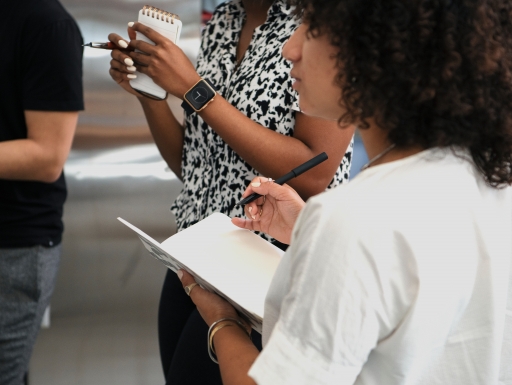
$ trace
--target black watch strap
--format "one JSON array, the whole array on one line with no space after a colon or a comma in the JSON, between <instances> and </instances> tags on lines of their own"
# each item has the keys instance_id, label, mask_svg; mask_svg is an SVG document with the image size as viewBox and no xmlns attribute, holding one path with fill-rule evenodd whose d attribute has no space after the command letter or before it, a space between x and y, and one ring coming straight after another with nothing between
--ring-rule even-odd
<instances>
[{"instance_id":1,"label":"black watch strap","mask_svg":"<svg viewBox=\"0 0 512 385\"><path fill-rule=\"evenodd\" d=\"M195 112L195 111L189 103L185 100L183 100L181 106L185 111L187 114L191 114ZM204 80L206 82L217 92L217 90L215 86L207 79L203 79L205 78L201 79Z\"/></svg>"},{"instance_id":2,"label":"black watch strap","mask_svg":"<svg viewBox=\"0 0 512 385\"><path fill-rule=\"evenodd\" d=\"M195 112L195 110L190 106L186 100L183 100L181 106L185 111L189 115Z\"/></svg>"}]
</instances>

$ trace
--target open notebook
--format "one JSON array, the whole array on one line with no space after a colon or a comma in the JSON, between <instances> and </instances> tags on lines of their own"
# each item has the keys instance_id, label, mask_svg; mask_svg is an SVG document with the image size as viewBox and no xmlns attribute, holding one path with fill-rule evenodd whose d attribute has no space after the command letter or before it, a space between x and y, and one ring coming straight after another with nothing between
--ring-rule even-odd
<instances>
[{"instance_id":1,"label":"open notebook","mask_svg":"<svg viewBox=\"0 0 512 385\"><path fill-rule=\"evenodd\" d=\"M177 15L159 9L146 4L139 12L138 22L139 22L151 28L176 44L178 43L182 27L182 23ZM137 78L130 81L130 85L136 90L145 95L154 98L164 100L167 96L167 92L162 88L154 83L150 77L137 71ZM138 31L135 39L141 40L153 45L156 45L145 36Z\"/></svg>"},{"instance_id":2,"label":"open notebook","mask_svg":"<svg viewBox=\"0 0 512 385\"><path fill-rule=\"evenodd\" d=\"M229 302L250 321L253 328L261 333L265 298L274 273L284 252L255 234L248 230L241 229L232 224L230 218L220 213L214 213L209 217L186 229L173 235L160 244L136 227L121 218L117 219L136 232L147 250L166 266L175 272L179 269L184 269L194 276L197 282L204 288L221 296Z\"/></svg>"}]
</instances>

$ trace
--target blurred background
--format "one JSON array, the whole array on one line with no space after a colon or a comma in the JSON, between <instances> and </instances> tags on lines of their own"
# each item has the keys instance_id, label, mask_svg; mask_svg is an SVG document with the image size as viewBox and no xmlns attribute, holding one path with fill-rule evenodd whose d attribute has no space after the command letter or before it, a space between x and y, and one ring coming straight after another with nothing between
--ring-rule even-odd
<instances>
[{"instance_id":1,"label":"blurred background","mask_svg":"<svg viewBox=\"0 0 512 385\"><path fill-rule=\"evenodd\" d=\"M134 97L124 92L109 76L110 51L85 48L84 55L84 82L85 110L81 114L72 150L65 167L68 191L64 214L63 256L49 316L37 340L29 372L29 383L33 385L160 384L164 382L159 358L157 336L157 307L166 267L149 255L133 232L117 221L117 217L124 218L157 240L162 241L175 232L175 221L168 208L181 189L181 182L168 168L154 145L141 108ZM111 31L126 36L127 22L136 20L139 11L147 2L136 0L59 0L77 21L85 42L103 42ZM178 14L184 24L179 45L194 63L197 56L201 26L221 0L152 0L151 5ZM360 141L356 139L352 178L367 159ZM182 119L181 101L170 96L167 101L178 119Z\"/></svg>"}]
</instances>

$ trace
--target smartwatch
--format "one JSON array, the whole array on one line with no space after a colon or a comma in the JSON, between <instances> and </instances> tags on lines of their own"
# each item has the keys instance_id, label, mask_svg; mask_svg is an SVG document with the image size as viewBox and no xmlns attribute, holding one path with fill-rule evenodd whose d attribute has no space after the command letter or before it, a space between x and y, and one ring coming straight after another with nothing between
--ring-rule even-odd
<instances>
[{"instance_id":1,"label":"smartwatch","mask_svg":"<svg viewBox=\"0 0 512 385\"><path fill-rule=\"evenodd\" d=\"M187 113L199 112L200 111L207 107L208 104L213 101L216 94L215 88L208 80L204 79L200 79L196 84L189 89L184 95L183 101L181 105Z\"/></svg>"}]
</instances>

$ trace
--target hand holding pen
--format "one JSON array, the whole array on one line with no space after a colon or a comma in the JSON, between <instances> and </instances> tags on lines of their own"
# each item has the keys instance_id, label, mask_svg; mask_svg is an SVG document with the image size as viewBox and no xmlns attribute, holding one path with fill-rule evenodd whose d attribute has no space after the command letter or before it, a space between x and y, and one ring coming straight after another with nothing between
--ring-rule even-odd
<instances>
[{"instance_id":1,"label":"hand holding pen","mask_svg":"<svg viewBox=\"0 0 512 385\"><path fill-rule=\"evenodd\" d=\"M281 185L298 176L316 166L328 159L327 153L323 152L318 155L304 163L292 170L288 173L275 180L275 183ZM253 201L261 196L260 194L254 193L243 199L237 203L238 206L245 205Z\"/></svg>"},{"instance_id":2,"label":"hand holding pen","mask_svg":"<svg viewBox=\"0 0 512 385\"><path fill-rule=\"evenodd\" d=\"M140 94L131 87L129 81L137 78L137 73L138 67L135 66L135 61L130 57L130 53L133 51L133 47L129 46L128 42L133 41L136 37L135 33L132 28L128 28L128 40L126 40L121 36L115 33L110 33L108 36L108 42L98 47L90 46L94 48L105 49L111 49L108 47L114 46L111 53L111 57L109 73L113 80L123 88L124 90L138 98L143 98Z\"/></svg>"},{"instance_id":3,"label":"hand holding pen","mask_svg":"<svg viewBox=\"0 0 512 385\"><path fill-rule=\"evenodd\" d=\"M180 47L158 32L139 22L131 22L127 24L130 42L126 49L112 49L111 67L109 73L114 80L127 91L139 97L142 96L129 86L129 80L136 78L139 72L150 77L154 83L161 87L170 94L180 98L190 89L191 85L195 84L200 78L193 64ZM108 35L108 40L116 45L121 45L124 40L120 35L113 33ZM136 39L138 33L142 34L146 39ZM149 43L145 40L151 41L155 44Z\"/></svg>"},{"instance_id":4,"label":"hand holding pen","mask_svg":"<svg viewBox=\"0 0 512 385\"><path fill-rule=\"evenodd\" d=\"M290 244L292 230L297 218L305 203L294 189L287 185L282 186L277 184L271 179L263 177L257 177L252 180L245 193L256 192L261 195L259 198L247 204L244 208L245 218L232 218L232 223L239 227L253 231L260 231L265 233L285 244Z\"/></svg>"},{"instance_id":5,"label":"hand holding pen","mask_svg":"<svg viewBox=\"0 0 512 385\"><path fill-rule=\"evenodd\" d=\"M84 47L88 47L97 49L112 50L119 50L128 48L128 43L122 39L117 39L117 45L111 41L107 42L91 42L81 45ZM137 75L134 73L136 69L134 61L131 58L127 57L124 60L125 66L117 66L116 70L119 72L125 72L128 80L137 78ZM128 92L133 93L131 87L124 87ZM122 81L115 79L118 84L121 84Z\"/></svg>"},{"instance_id":6,"label":"hand holding pen","mask_svg":"<svg viewBox=\"0 0 512 385\"><path fill-rule=\"evenodd\" d=\"M236 218L232 218L232 223L239 227L255 231L261 231L286 244L290 243L292 231L296 220L305 203L300 197L294 189L287 185L281 186L287 181L294 178L321 163L327 159L327 155L322 153L274 181L264 177L258 177L254 178L244 194L251 193L238 204L246 204L244 209L246 216L251 219Z\"/></svg>"}]
</instances>

